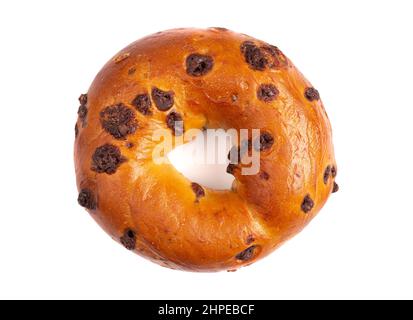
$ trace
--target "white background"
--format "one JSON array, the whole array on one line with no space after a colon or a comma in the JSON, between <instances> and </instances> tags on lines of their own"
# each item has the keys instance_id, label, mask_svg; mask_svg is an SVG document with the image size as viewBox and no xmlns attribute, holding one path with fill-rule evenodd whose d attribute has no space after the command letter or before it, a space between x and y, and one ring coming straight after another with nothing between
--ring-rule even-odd
<instances>
[{"instance_id":1,"label":"white background","mask_svg":"<svg viewBox=\"0 0 413 320\"><path fill-rule=\"evenodd\" d=\"M412 43L413 9L411 1L181 1L0 1L0 96L0 146L0 298L122 298L151 299L174 298L215 299L336 298L413 298L413 157L411 139L413 135L413 47ZM199 27L220 26L251 35L279 46L319 90L332 123L341 191L332 196L317 218L300 234L266 259L234 273L199 274L174 271L162 268L128 252L108 237L76 202L77 194L73 164L74 126L80 93L85 92L98 71L113 54L136 39L163 29L192 26Z\"/></svg>"}]
</instances>

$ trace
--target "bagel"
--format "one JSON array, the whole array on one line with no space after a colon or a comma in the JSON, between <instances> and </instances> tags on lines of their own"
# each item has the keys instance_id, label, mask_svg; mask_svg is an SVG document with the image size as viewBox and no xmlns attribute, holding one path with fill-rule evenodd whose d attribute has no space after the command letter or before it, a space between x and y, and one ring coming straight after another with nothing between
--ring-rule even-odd
<instances>
[{"instance_id":1,"label":"bagel","mask_svg":"<svg viewBox=\"0 0 413 320\"><path fill-rule=\"evenodd\" d=\"M163 266L174 269L203 272L224 270L233 271L263 258L301 230L315 217L331 193L339 190L335 180L337 169L333 150L331 126L318 92L277 47L243 34L236 33L224 28L176 29L157 33L134 42L115 55L98 73L87 93L81 95L75 131L74 157L78 191L78 201L107 233L127 249ZM154 164L152 153L158 143L151 138L156 129L170 130L175 136L180 136L189 130L206 128L239 129L260 129L258 148L260 159L260 171L253 175L243 175L239 164L229 163L227 172L235 176L232 190L214 190L187 179L169 163ZM177 120L184 123L179 129L173 125ZM247 141L246 146L254 146L254 141Z\"/></svg>"}]
</instances>

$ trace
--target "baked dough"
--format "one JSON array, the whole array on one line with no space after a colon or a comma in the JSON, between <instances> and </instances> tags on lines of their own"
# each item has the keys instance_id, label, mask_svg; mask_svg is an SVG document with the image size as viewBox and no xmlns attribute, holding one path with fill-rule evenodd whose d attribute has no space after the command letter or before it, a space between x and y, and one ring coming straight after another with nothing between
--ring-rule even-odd
<instances>
[{"instance_id":1,"label":"baked dough","mask_svg":"<svg viewBox=\"0 0 413 320\"><path fill-rule=\"evenodd\" d=\"M316 215L332 192L339 190L334 180L337 172L333 149L330 124L318 92L278 48L246 35L233 32L223 28L204 29L177 29L157 33L132 43L110 60L97 75L86 95L81 95L76 127L75 162L78 191L78 201L107 233L126 248L165 267L191 271L205 271L234 270L263 258L301 230ZM152 141L152 133L159 128L169 129L178 137L188 129L215 128L257 128L261 130L258 146L260 153L260 172L255 175L241 175L240 165L229 164L227 171L236 177L232 190L220 191L209 189L187 179L170 164L154 164L151 153L158 142ZM172 124L176 121L183 121L183 127L177 129Z\"/></svg>"}]
</instances>

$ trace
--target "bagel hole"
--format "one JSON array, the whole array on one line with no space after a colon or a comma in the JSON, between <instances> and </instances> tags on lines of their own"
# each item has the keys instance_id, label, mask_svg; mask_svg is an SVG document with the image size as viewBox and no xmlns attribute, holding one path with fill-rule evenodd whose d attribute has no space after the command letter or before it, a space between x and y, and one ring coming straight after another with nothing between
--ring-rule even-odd
<instances>
[{"instance_id":1,"label":"bagel hole","mask_svg":"<svg viewBox=\"0 0 413 320\"><path fill-rule=\"evenodd\" d=\"M195 182L204 187L216 190L230 190L235 179L233 175L227 173L227 169L229 162L228 157L228 153L233 145L232 137L223 129L208 129L198 133L192 141L181 145L169 152L167 156L172 165L191 182Z\"/></svg>"}]
</instances>

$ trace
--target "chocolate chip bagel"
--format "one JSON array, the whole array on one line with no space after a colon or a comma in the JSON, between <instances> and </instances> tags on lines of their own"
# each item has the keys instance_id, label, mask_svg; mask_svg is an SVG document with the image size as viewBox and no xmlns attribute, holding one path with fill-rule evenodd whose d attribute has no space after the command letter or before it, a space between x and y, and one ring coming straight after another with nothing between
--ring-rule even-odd
<instances>
[{"instance_id":1,"label":"chocolate chip bagel","mask_svg":"<svg viewBox=\"0 0 413 320\"><path fill-rule=\"evenodd\" d=\"M132 43L110 60L97 75L87 93L80 96L74 153L79 202L108 234L126 248L165 267L191 271L232 271L252 263L266 256L306 226L322 207L331 193L339 190L335 180L337 169L333 151L331 127L318 92L277 47L243 34L235 33L223 28L204 29L177 29L157 33ZM187 130L204 128L243 129L261 129L257 149L260 155L260 171L253 175L242 175L241 164L230 163L227 170L235 179L232 189L220 191L207 188L187 179L169 163L156 164L151 154L159 142L152 139L153 132L161 128L169 130L176 136L184 135ZM254 140L245 144L254 148ZM179 127L173 125L178 121L184 124Z\"/></svg>"}]
</instances>

